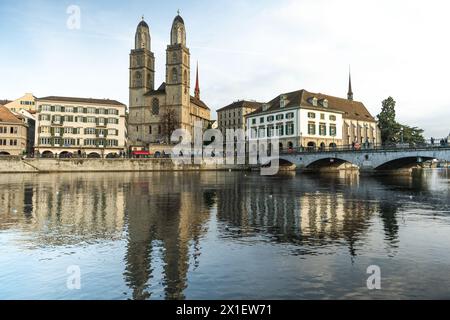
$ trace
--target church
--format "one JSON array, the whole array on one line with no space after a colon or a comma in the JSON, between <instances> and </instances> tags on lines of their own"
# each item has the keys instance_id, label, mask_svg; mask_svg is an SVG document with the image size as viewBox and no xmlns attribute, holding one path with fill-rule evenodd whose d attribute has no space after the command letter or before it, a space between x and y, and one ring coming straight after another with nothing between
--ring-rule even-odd
<instances>
[{"instance_id":1,"label":"church","mask_svg":"<svg viewBox=\"0 0 450 320\"><path fill-rule=\"evenodd\" d=\"M131 50L130 59L129 105L128 128L128 136L129 146L134 150L150 148L152 144L168 144L168 120L173 118L178 130L182 128L193 134L195 122L200 121L204 129L209 128L211 112L207 105L201 100L197 65L195 94L191 97L190 82L191 71L190 52L186 42L186 27L183 19L178 13L173 22L170 34L170 43L167 47L166 54L166 72L165 81L155 90L155 56L151 49L151 39L150 28L143 18L137 28L135 39L135 48Z\"/></svg>"}]
</instances>

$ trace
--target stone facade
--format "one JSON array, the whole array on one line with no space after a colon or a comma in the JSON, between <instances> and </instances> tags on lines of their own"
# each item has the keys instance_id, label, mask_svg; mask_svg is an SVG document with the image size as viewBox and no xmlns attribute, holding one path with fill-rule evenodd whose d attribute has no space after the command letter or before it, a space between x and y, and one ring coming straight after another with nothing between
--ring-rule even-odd
<instances>
[{"instance_id":1,"label":"stone facade","mask_svg":"<svg viewBox=\"0 0 450 320\"><path fill-rule=\"evenodd\" d=\"M145 21L141 21L136 29L135 46L130 55L130 95L128 125L128 130L130 145L134 150L138 148L149 148L151 144L169 143L167 136L163 131L165 114L170 113L174 114L178 128L185 129L193 135L195 122L199 121L205 130L210 124L210 110L205 103L201 101L199 87L195 96L190 96L190 77L191 73L190 52L186 45L186 31L183 19L178 15L173 22L170 37L170 43L167 47L166 54L166 74L165 81L155 91L155 58L151 48L150 28Z\"/></svg>"}]
</instances>

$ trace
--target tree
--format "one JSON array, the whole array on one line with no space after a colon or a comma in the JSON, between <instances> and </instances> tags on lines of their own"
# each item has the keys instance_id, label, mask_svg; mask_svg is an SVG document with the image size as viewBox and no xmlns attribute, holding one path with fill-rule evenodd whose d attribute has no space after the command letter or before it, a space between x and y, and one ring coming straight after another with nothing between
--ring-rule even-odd
<instances>
[{"instance_id":1,"label":"tree","mask_svg":"<svg viewBox=\"0 0 450 320\"><path fill-rule=\"evenodd\" d=\"M160 116L161 132L162 136L165 138L167 143L170 143L170 140L172 135L175 130L180 129L180 124L177 113L173 108L167 107L164 113Z\"/></svg>"},{"instance_id":2,"label":"tree","mask_svg":"<svg viewBox=\"0 0 450 320\"><path fill-rule=\"evenodd\" d=\"M415 144L421 144L425 142L425 140L423 136L424 130L421 129L416 127L411 127L404 125L402 127L401 125L402 130L401 135L403 135L402 139L404 143Z\"/></svg>"},{"instance_id":3,"label":"tree","mask_svg":"<svg viewBox=\"0 0 450 320\"><path fill-rule=\"evenodd\" d=\"M393 143L398 142L397 135L400 131L400 125L396 121L396 113L395 109L396 103L395 101L391 96L382 102L382 109L381 113L377 116L378 118L378 124L380 129L382 142L384 144L389 143Z\"/></svg>"},{"instance_id":4,"label":"tree","mask_svg":"<svg viewBox=\"0 0 450 320\"><path fill-rule=\"evenodd\" d=\"M395 108L396 104L395 100L391 96L382 102L382 109L381 113L377 116L378 120L378 123L381 133L382 144L389 144L403 142L403 143L416 144L424 143L425 141L423 136L424 130L417 127L412 127L398 123L396 120L396 113Z\"/></svg>"}]
</instances>

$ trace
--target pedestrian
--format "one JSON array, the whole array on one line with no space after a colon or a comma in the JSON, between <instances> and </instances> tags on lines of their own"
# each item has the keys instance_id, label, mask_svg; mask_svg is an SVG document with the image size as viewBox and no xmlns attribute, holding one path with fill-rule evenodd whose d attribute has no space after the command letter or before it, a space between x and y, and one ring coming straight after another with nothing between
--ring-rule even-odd
<instances>
[{"instance_id":1,"label":"pedestrian","mask_svg":"<svg viewBox=\"0 0 450 320\"><path fill-rule=\"evenodd\" d=\"M431 139L431 145L434 145L435 140L432 136Z\"/></svg>"}]
</instances>

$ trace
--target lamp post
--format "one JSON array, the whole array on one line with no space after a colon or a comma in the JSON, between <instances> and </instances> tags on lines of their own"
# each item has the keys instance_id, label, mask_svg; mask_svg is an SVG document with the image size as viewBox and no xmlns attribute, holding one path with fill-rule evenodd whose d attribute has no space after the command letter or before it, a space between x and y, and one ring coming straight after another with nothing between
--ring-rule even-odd
<instances>
[{"instance_id":1,"label":"lamp post","mask_svg":"<svg viewBox=\"0 0 450 320\"><path fill-rule=\"evenodd\" d=\"M401 144L405 143L404 142L404 129L402 126L401 131Z\"/></svg>"},{"instance_id":2,"label":"lamp post","mask_svg":"<svg viewBox=\"0 0 450 320\"><path fill-rule=\"evenodd\" d=\"M303 152L303 143L302 138L303 134L304 133L300 132L300 152Z\"/></svg>"},{"instance_id":3,"label":"lamp post","mask_svg":"<svg viewBox=\"0 0 450 320\"><path fill-rule=\"evenodd\" d=\"M368 130L368 124L366 124L368 123L364 124L365 130L365 141L366 149L368 149L369 145Z\"/></svg>"}]
</instances>

